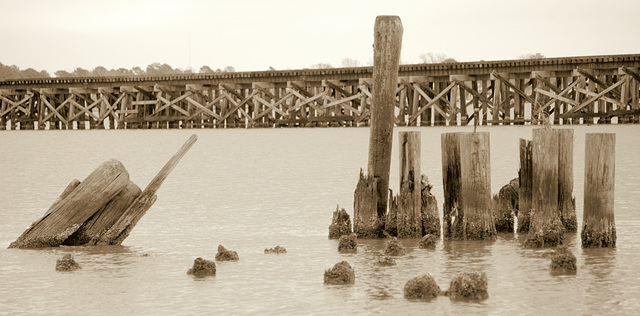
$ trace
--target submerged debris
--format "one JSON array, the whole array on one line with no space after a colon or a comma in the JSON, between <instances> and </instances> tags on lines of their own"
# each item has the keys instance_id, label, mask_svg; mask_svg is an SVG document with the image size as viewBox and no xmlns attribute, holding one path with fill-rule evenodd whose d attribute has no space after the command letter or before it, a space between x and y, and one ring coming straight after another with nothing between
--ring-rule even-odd
<instances>
[{"instance_id":1,"label":"submerged debris","mask_svg":"<svg viewBox=\"0 0 640 316\"><path fill-rule=\"evenodd\" d=\"M493 199L492 199L494 207L493 212L495 220L496 232L505 232L512 233L514 230L514 215L518 213L519 207L519 191L520 187L519 182L519 178L515 178L501 188L498 194L493 195Z\"/></svg>"},{"instance_id":2,"label":"submerged debris","mask_svg":"<svg viewBox=\"0 0 640 316\"><path fill-rule=\"evenodd\" d=\"M557 247L555 252L552 254L550 266L553 273L564 274L574 274L577 272L576 259L575 255L570 251L566 245L562 245Z\"/></svg>"},{"instance_id":3,"label":"submerged debris","mask_svg":"<svg viewBox=\"0 0 640 316\"><path fill-rule=\"evenodd\" d=\"M413 278L407 281L404 287L404 297L408 299L431 299L436 297L441 294L441 290L431 275L427 274L422 276Z\"/></svg>"},{"instance_id":4,"label":"submerged debris","mask_svg":"<svg viewBox=\"0 0 640 316\"><path fill-rule=\"evenodd\" d=\"M444 293L452 299L475 300L483 300L489 297L487 289L488 289L488 283L486 273L474 272L461 272L451 281L449 289Z\"/></svg>"},{"instance_id":5,"label":"submerged debris","mask_svg":"<svg viewBox=\"0 0 640 316\"><path fill-rule=\"evenodd\" d=\"M199 257L194 260L193 268L188 269L187 274L201 277L206 276L215 276L216 272L216 267L215 262L208 260L203 259Z\"/></svg>"},{"instance_id":6,"label":"submerged debris","mask_svg":"<svg viewBox=\"0 0 640 316\"><path fill-rule=\"evenodd\" d=\"M386 256L386 255L384 256L379 256L377 259L377 265L382 266L391 266L396 265L396 262L394 258L390 256Z\"/></svg>"},{"instance_id":7,"label":"submerged debris","mask_svg":"<svg viewBox=\"0 0 640 316\"><path fill-rule=\"evenodd\" d=\"M406 252L404 248L397 238L394 237L389 239L385 242L385 246L384 253L389 256L400 256L406 254Z\"/></svg>"},{"instance_id":8,"label":"submerged debris","mask_svg":"<svg viewBox=\"0 0 640 316\"><path fill-rule=\"evenodd\" d=\"M355 232L350 234L341 236L339 240L338 249L339 252L357 252L357 243L356 239L357 239Z\"/></svg>"},{"instance_id":9,"label":"submerged debris","mask_svg":"<svg viewBox=\"0 0 640 316\"><path fill-rule=\"evenodd\" d=\"M265 249L264 252L266 254L282 254L287 253L286 249L283 247L277 246L273 248Z\"/></svg>"},{"instance_id":10,"label":"submerged debris","mask_svg":"<svg viewBox=\"0 0 640 316\"><path fill-rule=\"evenodd\" d=\"M56 271L73 271L79 269L81 269L80 265L76 262L71 254L65 254L62 258L57 260L56 265Z\"/></svg>"},{"instance_id":11,"label":"submerged debris","mask_svg":"<svg viewBox=\"0 0 640 316\"><path fill-rule=\"evenodd\" d=\"M215 257L216 262L217 261L232 261L239 260L239 258L237 253L238 252L225 249L226 248L219 244L218 248L218 252Z\"/></svg>"},{"instance_id":12,"label":"submerged debris","mask_svg":"<svg viewBox=\"0 0 640 316\"><path fill-rule=\"evenodd\" d=\"M351 225L351 221L349 215L344 208L340 209L338 205L335 212L333 212L333 216L331 225L329 227L329 239L337 239L344 235L348 235L352 233Z\"/></svg>"},{"instance_id":13,"label":"submerged debris","mask_svg":"<svg viewBox=\"0 0 640 316\"><path fill-rule=\"evenodd\" d=\"M430 234L426 234L428 235L423 236L419 243L419 248L426 249L435 249L435 247L437 240L436 236Z\"/></svg>"},{"instance_id":14,"label":"submerged debris","mask_svg":"<svg viewBox=\"0 0 640 316\"><path fill-rule=\"evenodd\" d=\"M355 272L354 270L347 261L343 261L334 265L334 267L330 269L325 271L324 276L324 284L351 284L355 283Z\"/></svg>"}]
</instances>

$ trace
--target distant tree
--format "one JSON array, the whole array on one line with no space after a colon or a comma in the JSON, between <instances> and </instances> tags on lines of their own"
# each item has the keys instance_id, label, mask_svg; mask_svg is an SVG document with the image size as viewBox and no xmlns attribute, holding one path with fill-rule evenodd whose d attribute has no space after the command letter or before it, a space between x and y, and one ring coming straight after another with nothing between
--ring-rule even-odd
<instances>
[{"instance_id":1,"label":"distant tree","mask_svg":"<svg viewBox=\"0 0 640 316\"><path fill-rule=\"evenodd\" d=\"M210 66L204 65L200 68L199 73L204 74L211 74L216 72L209 67Z\"/></svg>"},{"instance_id":2,"label":"distant tree","mask_svg":"<svg viewBox=\"0 0 640 316\"><path fill-rule=\"evenodd\" d=\"M274 67L270 66L269 65L268 71L276 71L276 69Z\"/></svg>"},{"instance_id":3,"label":"distant tree","mask_svg":"<svg viewBox=\"0 0 640 316\"><path fill-rule=\"evenodd\" d=\"M139 67L137 66L135 67L133 67L132 70L131 70L134 75L145 75L145 71Z\"/></svg>"},{"instance_id":4,"label":"distant tree","mask_svg":"<svg viewBox=\"0 0 640 316\"><path fill-rule=\"evenodd\" d=\"M151 75L153 75L174 74L175 70L169 65L165 63L166 64L161 64L156 62L147 66L146 70L146 74Z\"/></svg>"},{"instance_id":5,"label":"distant tree","mask_svg":"<svg viewBox=\"0 0 640 316\"><path fill-rule=\"evenodd\" d=\"M89 71L80 67L74 69L74 71L70 74L77 77L87 77L92 76L92 72Z\"/></svg>"},{"instance_id":6,"label":"distant tree","mask_svg":"<svg viewBox=\"0 0 640 316\"><path fill-rule=\"evenodd\" d=\"M361 66L361 63L357 60L350 58L344 58L343 60L342 58L341 66L344 67L357 67Z\"/></svg>"},{"instance_id":7,"label":"distant tree","mask_svg":"<svg viewBox=\"0 0 640 316\"><path fill-rule=\"evenodd\" d=\"M458 61L456 59L452 58L448 58L444 60L443 59L442 63L457 63Z\"/></svg>"},{"instance_id":8,"label":"distant tree","mask_svg":"<svg viewBox=\"0 0 640 316\"><path fill-rule=\"evenodd\" d=\"M518 59L541 59L546 58L545 56L540 53L538 53L532 54L531 53L527 54L518 56Z\"/></svg>"},{"instance_id":9,"label":"distant tree","mask_svg":"<svg viewBox=\"0 0 640 316\"><path fill-rule=\"evenodd\" d=\"M133 71L125 68L118 68L117 70L113 70L110 72L114 74L112 75L121 76L128 76L134 74Z\"/></svg>"},{"instance_id":10,"label":"distant tree","mask_svg":"<svg viewBox=\"0 0 640 316\"><path fill-rule=\"evenodd\" d=\"M60 78L61 77L70 77L74 76L70 73L64 70L57 70L59 71L55 71L54 74L55 76Z\"/></svg>"},{"instance_id":11,"label":"distant tree","mask_svg":"<svg viewBox=\"0 0 640 316\"><path fill-rule=\"evenodd\" d=\"M418 57L422 60L422 63L441 63L448 59L447 58L445 54L441 53L437 53L429 52L427 53L422 54Z\"/></svg>"},{"instance_id":12,"label":"distant tree","mask_svg":"<svg viewBox=\"0 0 640 316\"><path fill-rule=\"evenodd\" d=\"M109 76L109 72L106 68L102 66L98 66L93 69L92 74L94 76Z\"/></svg>"},{"instance_id":13,"label":"distant tree","mask_svg":"<svg viewBox=\"0 0 640 316\"><path fill-rule=\"evenodd\" d=\"M224 72L235 72L235 68L232 66L226 66L223 71Z\"/></svg>"},{"instance_id":14,"label":"distant tree","mask_svg":"<svg viewBox=\"0 0 640 316\"><path fill-rule=\"evenodd\" d=\"M327 63L318 63L310 66L311 69L320 69L333 68L333 66Z\"/></svg>"}]
</instances>

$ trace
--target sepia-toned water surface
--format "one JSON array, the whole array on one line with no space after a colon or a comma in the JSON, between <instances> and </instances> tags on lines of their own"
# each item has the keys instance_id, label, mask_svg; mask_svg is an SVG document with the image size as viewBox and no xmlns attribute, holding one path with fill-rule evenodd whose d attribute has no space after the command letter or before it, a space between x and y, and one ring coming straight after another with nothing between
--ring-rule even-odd
<instances>
[{"instance_id":1,"label":"sepia-toned water surface","mask_svg":"<svg viewBox=\"0 0 640 316\"><path fill-rule=\"evenodd\" d=\"M574 126L574 194L576 198L578 223L582 224L585 132L608 132L617 133L615 210L617 249L580 249L579 233L566 234L565 240L577 258L577 275L554 276L550 274L548 253L551 249L529 249L522 247L526 235L500 234L495 242L439 240L435 250L418 249L418 240L403 240L409 254L397 258L395 267L379 267L374 263L383 246L382 240L360 240L357 254L338 254L337 241L327 239L329 222L337 203L353 215L353 194L361 167L366 169L369 134L368 128L292 129L27 131L0 131L0 315L28 314L75 315L115 315L148 314L158 315L227 313L232 314L426 314L635 314L640 308L640 126ZM72 179L83 179L102 162L114 157L124 164L134 182L143 188L189 136L195 133L200 138L158 190L158 199L121 246L62 247L33 250L6 249L33 221L39 219ZM403 286L408 279L430 272L444 291L455 274L469 269L487 273L490 298L481 302L455 302L443 296L430 301L408 301L403 296ZM479 127L491 134L491 181L494 194L518 173L518 138L531 139L531 127ZM469 127L395 129L390 188L398 190L397 130L418 130L422 132L422 172L429 177L442 213L442 182L440 136L443 132L472 131ZM217 263L217 276L198 279L185 274L197 257L213 260L219 244L238 252L240 261ZM355 285L323 285L323 272L344 259L356 269ZM72 272L55 272L55 260L70 252L83 269ZM265 255L262 250L278 245L287 248L287 255Z\"/></svg>"}]
</instances>

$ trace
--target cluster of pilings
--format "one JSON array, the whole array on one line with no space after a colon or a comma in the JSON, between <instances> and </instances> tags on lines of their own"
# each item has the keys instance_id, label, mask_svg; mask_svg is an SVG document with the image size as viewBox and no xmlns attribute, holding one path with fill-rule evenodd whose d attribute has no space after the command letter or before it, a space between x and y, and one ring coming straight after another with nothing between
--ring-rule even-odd
<instances>
[{"instance_id":1,"label":"cluster of pilings","mask_svg":"<svg viewBox=\"0 0 640 316\"><path fill-rule=\"evenodd\" d=\"M518 232L528 232L527 245L535 247L562 245L565 231L576 231L577 224L573 194L573 129L553 129L548 126L533 130L533 141L520 140L520 165L518 181L512 180L492 201L490 163L490 138L488 132L448 133L441 134L442 169L444 190L443 217L443 236L448 239L473 240L492 240L496 238L496 221L517 215L519 220ZM388 195L394 117L393 108L402 34L403 30L400 19L377 19L375 29L372 108L367 175L362 170L354 195L354 232L361 238L377 238L390 235L405 238L418 238L428 234L440 236L440 227L436 203L430 192L430 185L424 182L420 173L420 132L400 132L400 192L398 196ZM585 177L585 205L582 238L583 247L604 246L615 246L615 226L613 216L614 163L615 134L587 134ZM500 226L514 229L513 224Z\"/></svg>"}]
</instances>

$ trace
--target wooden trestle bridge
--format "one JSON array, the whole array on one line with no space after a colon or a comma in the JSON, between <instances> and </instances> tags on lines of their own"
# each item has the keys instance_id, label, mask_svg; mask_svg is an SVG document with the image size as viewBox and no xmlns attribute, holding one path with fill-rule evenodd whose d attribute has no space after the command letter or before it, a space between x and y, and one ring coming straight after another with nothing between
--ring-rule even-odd
<instances>
[{"instance_id":1,"label":"wooden trestle bridge","mask_svg":"<svg viewBox=\"0 0 640 316\"><path fill-rule=\"evenodd\" d=\"M372 67L341 68L154 76L25 79L0 81L0 130L133 128L233 128L319 126L365 126L369 125L372 82ZM547 121L552 124L583 124L640 123L640 54L431 64L400 65L395 113L398 126L464 125L477 123L481 125L536 124Z\"/></svg>"}]
</instances>

